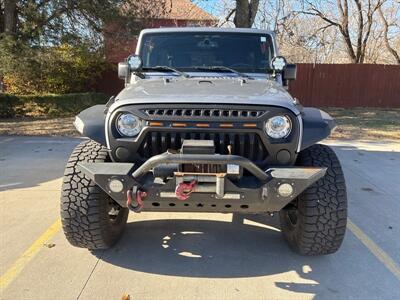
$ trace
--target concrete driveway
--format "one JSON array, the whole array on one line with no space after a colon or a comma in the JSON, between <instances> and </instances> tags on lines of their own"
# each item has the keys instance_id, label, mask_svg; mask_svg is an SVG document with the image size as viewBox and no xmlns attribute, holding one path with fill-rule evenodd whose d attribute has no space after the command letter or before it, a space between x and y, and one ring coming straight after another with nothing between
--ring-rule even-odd
<instances>
[{"instance_id":1,"label":"concrete driveway","mask_svg":"<svg viewBox=\"0 0 400 300\"><path fill-rule=\"evenodd\" d=\"M395 143L375 142L329 142L341 159L347 180L349 203L349 225L343 246L337 254L323 257L302 257L290 251L281 236L277 217L234 217L230 214L172 214L152 213L130 214L128 227L122 239L112 250L92 252L72 247L66 241L60 229L58 210L61 178L66 160L79 139L34 137L0 137L0 299L120 299L126 293L133 299L394 299L400 299L400 196L400 145Z\"/></svg>"}]
</instances>

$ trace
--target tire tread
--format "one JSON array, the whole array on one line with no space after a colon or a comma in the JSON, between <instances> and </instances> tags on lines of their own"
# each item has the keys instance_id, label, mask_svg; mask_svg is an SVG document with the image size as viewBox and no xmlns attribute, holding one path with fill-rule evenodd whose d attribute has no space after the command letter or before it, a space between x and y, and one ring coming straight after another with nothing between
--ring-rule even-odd
<instances>
[{"instance_id":1,"label":"tire tread","mask_svg":"<svg viewBox=\"0 0 400 300\"><path fill-rule=\"evenodd\" d=\"M110 224L106 214L108 205L106 195L100 188L85 175L76 169L79 162L105 162L108 158L108 153L105 147L92 140L88 140L79 144L73 151L67 163L62 184L61 203L60 207L61 213L61 219L63 230L68 241L74 246L92 249L105 249L110 247L119 237L122 231L121 229L111 232ZM124 210L121 223L126 223L128 212Z\"/></svg>"},{"instance_id":2,"label":"tire tread","mask_svg":"<svg viewBox=\"0 0 400 300\"><path fill-rule=\"evenodd\" d=\"M298 198L298 225L293 229L288 226L282 211L280 214L283 233L292 248L301 254L306 255L322 255L334 253L339 249L345 236L347 219L347 198L345 180L343 172L339 161L333 150L327 146L318 144L310 147L299 153L297 164L303 166L328 167L327 171L324 177L319 180L301 194Z\"/></svg>"}]
</instances>

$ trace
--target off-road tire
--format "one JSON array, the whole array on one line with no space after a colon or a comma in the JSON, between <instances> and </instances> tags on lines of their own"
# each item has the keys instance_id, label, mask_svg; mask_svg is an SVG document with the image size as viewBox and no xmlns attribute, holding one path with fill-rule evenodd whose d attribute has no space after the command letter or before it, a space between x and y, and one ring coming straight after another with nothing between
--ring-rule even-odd
<instances>
[{"instance_id":1,"label":"off-road tire","mask_svg":"<svg viewBox=\"0 0 400 300\"><path fill-rule=\"evenodd\" d=\"M299 153L296 165L301 166L327 167L326 175L308 188L279 213L282 233L292 249L303 255L324 255L333 253L337 251L341 245L345 234L347 219L347 196L344 175L339 161L336 155L330 147L318 144L310 147Z\"/></svg>"},{"instance_id":2,"label":"off-road tire","mask_svg":"<svg viewBox=\"0 0 400 300\"><path fill-rule=\"evenodd\" d=\"M120 237L125 227L129 212L127 208L123 208L119 206L100 188L86 176L77 169L78 162L104 162L109 160L108 154L105 148L92 140L81 142L74 150L69 159L65 170L62 187L61 204L61 219L64 232L67 239L72 245L90 249L105 249L111 247ZM117 206L117 209L111 210L109 208ZM110 216L110 211L117 212Z\"/></svg>"}]
</instances>

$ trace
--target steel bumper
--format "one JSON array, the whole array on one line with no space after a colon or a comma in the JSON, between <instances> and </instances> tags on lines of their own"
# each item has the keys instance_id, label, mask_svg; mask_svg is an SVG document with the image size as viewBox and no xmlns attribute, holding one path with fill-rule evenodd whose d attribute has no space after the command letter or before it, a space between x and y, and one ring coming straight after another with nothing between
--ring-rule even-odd
<instances>
[{"instance_id":1,"label":"steel bumper","mask_svg":"<svg viewBox=\"0 0 400 300\"><path fill-rule=\"evenodd\" d=\"M264 171L244 157L232 155L186 154L177 154L165 153L153 157L138 168L132 163L79 163L78 168L124 208L127 206L127 193L130 189L145 191L147 195L143 200L143 211L208 212L229 212L260 213L275 212L280 210L316 181L325 175L326 168L317 168L313 167L305 168L293 167L271 168ZM237 165L248 171L251 176L245 176L237 182L233 182L226 174L180 173L176 172L173 177L165 181L158 180L150 172L157 166L170 164L196 164ZM188 199L184 201L178 199L175 194L176 187L183 182L187 182L194 180L199 182Z\"/></svg>"}]
</instances>

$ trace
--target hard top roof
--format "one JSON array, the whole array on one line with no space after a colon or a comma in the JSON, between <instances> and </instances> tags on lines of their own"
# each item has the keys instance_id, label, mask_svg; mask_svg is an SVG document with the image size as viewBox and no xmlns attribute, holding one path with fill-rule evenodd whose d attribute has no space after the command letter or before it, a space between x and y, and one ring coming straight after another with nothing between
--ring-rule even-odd
<instances>
[{"instance_id":1,"label":"hard top roof","mask_svg":"<svg viewBox=\"0 0 400 300\"><path fill-rule=\"evenodd\" d=\"M251 28L231 28L211 27L173 27L169 28L159 28L145 29L141 31L141 35L150 33L154 33L185 32L211 32L230 33L228 32L237 33L251 33L266 34L275 35L274 31L263 30Z\"/></svg>"}]
</instances>

